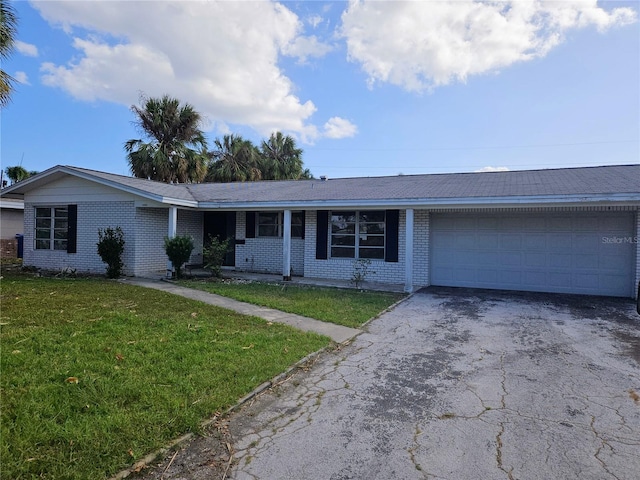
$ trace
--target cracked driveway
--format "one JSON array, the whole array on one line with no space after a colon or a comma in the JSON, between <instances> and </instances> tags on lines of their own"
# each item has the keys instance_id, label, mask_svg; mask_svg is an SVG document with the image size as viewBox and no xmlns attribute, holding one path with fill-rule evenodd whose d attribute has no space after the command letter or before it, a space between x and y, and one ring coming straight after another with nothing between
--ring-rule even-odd
<instances>
[{"instance_id":1,"label":"cracked driveway","mask_svg":"<svg viewBox=\"0 0 640 480\"><path fill-rule=\"evenodd\" d=\"M237 480L252 479L515 479L638 479L640 470L640 319L631 300L448 289L431 289L417 294L374 321L350 346L321 356L308 372L296 374L280 387L264 395L229 419L237 463L230 475Z\"/></svg>"}]
</instances>

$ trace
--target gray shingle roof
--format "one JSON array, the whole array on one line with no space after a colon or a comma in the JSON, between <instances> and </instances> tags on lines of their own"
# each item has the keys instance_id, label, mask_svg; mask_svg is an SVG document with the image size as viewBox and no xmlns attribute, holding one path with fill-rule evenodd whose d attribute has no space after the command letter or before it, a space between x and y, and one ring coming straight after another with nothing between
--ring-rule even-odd
<instances>
[{"instance_id":1,"label":"gray shingle roof","mask_svg":"<svg viewBox=\"0 0 640 480\"><path fill-rule=\"evenodd\" d=\"M640 165L631 165L544 170L474 173L440 174L384 177L372 177L298 181L258 182L239 184L197 184L187 186L195 199L201 202L229 202L252 201L261 202L343 200L404 200L459 198L611 194L624 193L640 193Z\"/></svg>"},{"instance_id":2,"label":"gray shingle roof","mask_svg":"<svg viewBox=\"0 0 640 480\"><path fill-rule=\"evenodd\" d=\"M609 166L501 172L437 174L377 177L345 178L341 179L288 181L271 181L236 183L181 184L173 185L76 167L54 167L29 180L24 181L24 186L8 187L7 193L23 193L47 180L48 175L52 179L65 174L74 174L167 203L188 204L206 206L243 205L259 207L261 202L266 205L276 203L296 205L313 204L319 202L341 202L353 204L359 201L370 204L389 202L445 202L449 199L500 199L506 202L517 197L526 197L535 202L535 197L580 196L588 197L627 194L633 195L632 200L640 200L640 165Z\"/></svg>"}]
</instances>

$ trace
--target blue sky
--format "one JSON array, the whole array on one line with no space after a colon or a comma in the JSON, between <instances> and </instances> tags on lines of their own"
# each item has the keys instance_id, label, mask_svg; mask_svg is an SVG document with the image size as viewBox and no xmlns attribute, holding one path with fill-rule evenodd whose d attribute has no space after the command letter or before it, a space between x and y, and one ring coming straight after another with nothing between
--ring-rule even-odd
<instances>
[{"instance_id":1,"label":"blue sky","mask_svg":"<svg viewBox=\"0 0 640 480\"><path fill-rule=\"evenodd\" d=\"M21 81L10 105L1 112L1 168L19 164L30 170L42 171L60 163L129 175L123 143L139 136L129 106L139 103L140 93L155 97L167 93L193 105L206 119L205 131L210 142L226 133L240 134L257 144L276 129L294 136L303 149L305 166L316 176L342 177L477 171L484 169L530 169L636 163L640 162L640 31L637 2L575 0L559 2L387 1L332 2L184 1L67 1L13 2L19 17L17 50L2 68Z\"/></svg>"}]
</instances>

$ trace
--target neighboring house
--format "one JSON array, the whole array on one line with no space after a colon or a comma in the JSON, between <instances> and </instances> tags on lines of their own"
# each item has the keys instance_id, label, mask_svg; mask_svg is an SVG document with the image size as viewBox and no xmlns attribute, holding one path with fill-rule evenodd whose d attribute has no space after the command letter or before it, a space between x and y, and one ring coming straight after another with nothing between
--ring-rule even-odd
<instances>
[{"instance_id":1,"label":"neighboring house","mask_svg":"<svg viewBox=\"0 0 640 480\"><path fill-rule=\"evenodd\" d=\"M17 257L17 245L16 234L23 234L24 216L24 201L15 199L1 198L0 201L0 256L5 257Z\"/></svg>"},{"instance_id":2,"label":"neighboring house","mask_svg":"<svg viewBox=\"0 0 640 480\"><path fill-rule=\"evenodd\" d=\"M94 274L106 270L96 251L99 228L121 226L125 236L125 274L139 276L162 275L168 266L163 247L164 237L176 234L192 236L196 242L192 262L201 259L203 243L210 234L233 239L233 249L225 263L236 270L283 274L284 279L294 276L351 280L355 259L372 259L368 280L405 286L406 291L432 285L634 297L640 277L640 165L630 165L524 171L424 175L316 180L171 185L68 166L57 166L2 191L2 198L24 198L24 264L51 269L72 268Z\"/></svg>"}]
</instances>

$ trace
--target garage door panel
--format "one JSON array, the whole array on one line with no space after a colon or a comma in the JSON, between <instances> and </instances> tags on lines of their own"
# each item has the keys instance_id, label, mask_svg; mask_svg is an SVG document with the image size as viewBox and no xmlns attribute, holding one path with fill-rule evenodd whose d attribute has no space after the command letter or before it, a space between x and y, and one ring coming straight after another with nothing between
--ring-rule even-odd
<instances>
[{"instance_id":1,"label":"garage door panel","mask_svg":"<svg viewBox=\"0 0 640 480\"><path fill-rule=\"evenodd\" d=\"M477 249L482 250L488 249L495 250L500 244L500 236L497 234L479 233L476 238Z\"/></svg>"},{"instance_id":2,"label":"garage door panel","mask_svg":"<svg viewBox=\"0 0 640 480\"><path fill-rule=\"evenodd\" d=\"M529 234L524 236L523 243L523 247L528 250L541 251L547 251L547 237L543 234L535 233L537 234Z\"/></svg>"},{"instance_id":3,"label":"garage door panel","mask_svg":"<svg viewBox=\"0 0 640 480\"><path fill-rule=\"evenodd\" d=\"M573 213L542 213L515 215L477 215L431 214L431 283L435 285L471 287L627 296L632 295L634 246L631 242L619 242L605 241L607 237L634 237L634 218L631 212L577 212Z\"/></svg>"},{"instance_id":4,"label":"garage door panel","mask_svg":"<svg viewBox=\"0 0 640 480\"><path fill-rule=\"evenodd\" d=\"M564 268L570 268L573 264L573 257L570 252L565 254L559 253L550 253L549 256L549 267Z\"/></svg>"},{"instance_id":5,"label":"garage door panel","mask_svg":"<svg viewBox=\"0 0 640 480\"><path fill-rule=\"evenodd\" d=\"M524 266L534 268L540 268L540 267L544 268L548 266L548 255L545 253L524 253Z\"/></svg>"},{"instance_id":6,"label":"garage door panel","mask_svg":"<svg viewBox=\"0 0 640 480\"><path fill-rule=\"evenodd\" d=\"M501 236L500 243L502 249L513 250L520 250L522 247L522 235L518 234L505 234Z\"/></svg>"}]
</instances>

